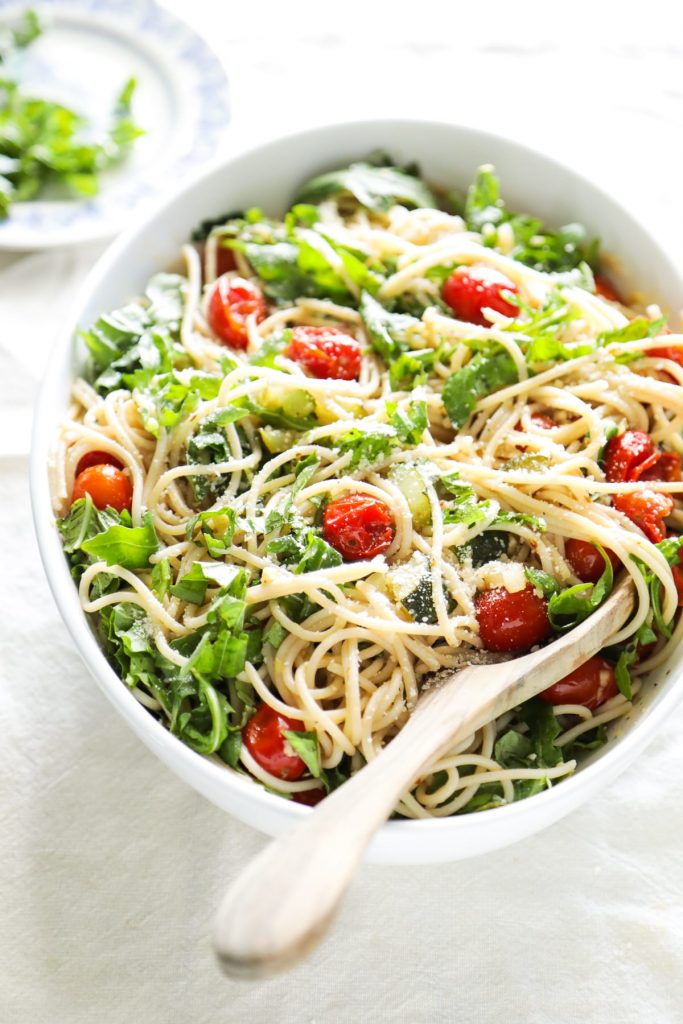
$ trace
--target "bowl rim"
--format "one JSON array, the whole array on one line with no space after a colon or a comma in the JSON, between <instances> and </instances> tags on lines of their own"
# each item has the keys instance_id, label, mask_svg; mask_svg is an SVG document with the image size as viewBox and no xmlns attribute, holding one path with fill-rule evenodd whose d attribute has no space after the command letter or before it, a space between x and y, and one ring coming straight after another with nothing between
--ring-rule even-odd
<instances>
[{"instance_id":1,"label":"bowl rim","mask_svg":"<svg viewBox=\"0 0 683 1024\"><path fill-rule=\"evenodd\" d=\"M30 491L33 522L41 559L53 597L78 652L102 691L141 740L156 753L159 746L167 748L169 761L185 766L189 774L203 776L210 787L231 789L267 812L274 811L294 824L312 812L310 808L270 793L249 777L196 752L167 730L135 697L108 662L78 601L78 592L71 577L55 525L47 473L53 426L48 413L55 371L71 359L73 340L85 303L126 251L132 249L149 224L183 201L186 195L217 172L227 171L244 158L263 156L277 146L312 143L324 133L347 133L371 127L381 130L418 128L475 136L491 145L492 155L501 143L533 162L540 162L569 175L647 237L661 261L677 279L683 296L683 274L646 225L585 175L549 155L504 134L427 118L376 117L329 123L275 136L212 161L170 194L166 194L149 207L143 217L119 235L94 264L78 290L65 321L57 332L35 403L30 456ZM403 834L437 835L458 830L462 833L542 814L544 808L564 804L567 810L579 803L583 794L592 789L597 776L611 777L651 737L683 697L683 686L677 686L675 675L663 685L655 705L623 736L590 763L549 788L526 799L469 814L432 818L389 820L378 831L399 840Z\"/></svg>"}]
</instances>

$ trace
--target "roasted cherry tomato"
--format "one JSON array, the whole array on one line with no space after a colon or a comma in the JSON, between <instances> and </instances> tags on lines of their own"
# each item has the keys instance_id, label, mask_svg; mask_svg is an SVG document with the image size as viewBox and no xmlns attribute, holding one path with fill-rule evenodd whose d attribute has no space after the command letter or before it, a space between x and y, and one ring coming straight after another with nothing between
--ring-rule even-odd
<instances>
[{"instance_id":1,"label":"roasted cherry tomato","mask_svg":"<svg viewBox=\"0 0 683 1024\"><path fill-rule=\"evenodd\" d=\"M515 317L518 313L518 308L504 298L503 292L518 293L517 287L507 276L496 270L487 266L463 266L458 268L448 277L443 286L442 297L458 319L485 326L489 324L483 313L483 309L488 307L508 317Z\"/></svg>"},{"instance_id":2,"label":"roasted cherry tomato","mask_svg":"<svg viewBox=\"0 0 683 1024\"><path fill-rule=\"evenodd\" d=\"M649 349L645 354L649 357L664 358L683 366L683 348L671 346L669 347L665 347Z\"/></svg>"},{"instance_id":3,"label":"roasted cherry tomato","mask_svg":"<svg viewBox=\"0 0 683 1024\"><path fill-rule=\"evenodd\" d=\"M679 454L668 452L658 452L658 458L649 465L642 464L635 469L631 479L637 480L675 482L681 480L681 462Z\"/></svg>"},{"instance_id":4,"label":"roasted cherry tomato","mask_svg":"<svg viewBox=\"0 0 683 1024\"><path fill-rule=\"evenodd\" d=\"M98 464L83 470L76 478L73 491L72 503L89 493L95 506L99 509L111 507L120 512L125 509L130 511L132 502L132 486L127 476L112 464Z\"/></svg>"},{"instance_id":5,"label":"roasted cherry tomato","mask_svg":"<svg viewBox=\"0 0 683 1024\"><path fill-rule=\"evenodd\" d=\"M258 287L248 280L234 276L222 275L216 282L210 294L207 306L207 321L211 329L221 342L232 348L242 350L246 349L248 342L246 322L249 316L253 315L258 324L266 317L266 305L263 295Z\"/></svg>"},{"instance_id":6,"label":"roasted cherry tomato","mask_svg":"<svg viewBox=\"0 0 683 1024\"><path fill-rule=\"evenodd\" d=\"M554 428L556 425L554 421L549 417L542 413L532 413L529 418L530 425L536 429L541 429L545 430ZM524 429L521 421L516 424L515 429L521 431Z\"/></svg>"},{"instance_id":7,"label":"roasted cherry tomato","mask_svg":"<svg viewBox=\"0 0 683 1024\"><path fill-rule=\"evenodd\" d=\"M306 764L292 749L283 733L287 731L302 731L302 723L282 715L265 703L261 703L254 714L249 720L243 730L243 740L249 752L257 763L266 771L279 779L292 781L301 777L306 771Z\"/></svg>"},{"instance_id":8,"label":"roasted cherry tomato","mask_svg":"<svg viewBox=\"0 0 683 1024\"><path fill-rule=\"evenodd\" d=\"M498 587L480 593L475 600L475 612L479 627L479 635L486 649L496 652L524 652L546 640L552 631L545 599L538 595L534 587L528 584L523 590L511 593L504 587Z\"/></svg>"},{"instance_id":9,"label":"roasted cherry tomato","mask_svg":"<svg viewBox=\"0 0 683 1024\"><path fill-rule=\"evenodd\" d=\"M236 261L234 251L219 244L216 250L216 275L220 276L236 269Z\"/></svg>"},{"instance_id":10,"label":"roasted cherry tomato","mask_svg":"<svg viewBox=\"0 0 683 1024\"><path fill-rule=\"evenodd\" d=\"M294 802L308 806L315 806L325 798L327 792L322 788L313 788L311 789L294 792L293 797Z\"/></svg>"},{"instance_id":11,"label":"roasted cherry tomato","mask_svg":"<svg viewBox=\"0 0 683 1024\"><path fill-rule=\"evenodd\" d=\"M605 562L597 547L591 543L571 537L565 543L565 555L576 576L583 582L597 583L605 568ZM615 554L610 549L605 549L614 570L618 569L621 563Z\"/></svg>"},{"instance_id":12,"label":"roasted cherry tomato","mask_svg":"<svg viewBox=\"0 0 683 1024\"><path fill-rule=\"evenodd\" d=\"M301 326L293 329L292 338L285 352L286 356L300 364L311 375L320 379L330 379L353 380L357 379L361 368L361 346L357 340L344 332L330 327L321 327Z\"/></svg>"},{"instance_id":13,"label":"roasted cherry tomato","mask_svg":"<svg viewBox=\"0 0 683 1024\"><path fill-rule=\"evenodd\" d=\"M667 494L661 493L648 489L627 494L615 495L613 499L614 506L639 527L652 543L657 543L663 540L667 534L664 520L674 510L674 500Z\"/></svg>"},{"instance_id":14,"label":"roasted cherry tomato","mask_svg":"<svg viewBox=\"0 0 683 1024\"><path fill-rule=\"evenodd\" d=\"M602 298L612 302L621 302L621 297L612 285L607 277L597 272L594 277L596 293Z\"/></svg>"},{"instance_id":15,"label":"roasted cherry tomato","mask_svg":"<svg viewBox=\"0 0 683 1024\"><path fill-rule=\"evenodd\" d=\"M366 494L356 493L333 500L326 507L323 514L323 535L325 540L341 554L344 559L351 561L371 558L386 551L391 544L395 531L394 523L389 508L383 501Z\"/></svg>"},{"instance_id":16,"label":"roasted cherry tomato","mask_svg":"<svg viewBox=\"0 0 683 1024\"><path fill-rule=\"evenodd\" d=\"M626 482L638 478L633 476L636 467L643 466L647 468L656 463L659 453L649 435L641 431L628 430L623 433L610 438L606 446L604 456L604 466L606 478L610 482Z\"/></svg>"},{"instance_id":17,"label":"roasted cherry tomato","mask_svg":"<svg viewBox=\"0 0 683 1024\"><path fill-rule=\"evenodd\" d=\"M544 700L554 705L577 704L593 710L619 693L613 666L601 656L594 656L565 677L543 691L538 695Z\"/></svg>"},{"instance_id":18,"label":"roasted cherry tomato","mask_svg":"<svg viewBox=\"0 0 683 1024\"><path fill-rule=\"evenodd\" d=\"M99 465L108 464L113 466L120 470L123 470L123 464L114 456L107 452L101 451L89 451L79 460L76 471L76 477L87 468Z\"/></svg>"}]
</instances>

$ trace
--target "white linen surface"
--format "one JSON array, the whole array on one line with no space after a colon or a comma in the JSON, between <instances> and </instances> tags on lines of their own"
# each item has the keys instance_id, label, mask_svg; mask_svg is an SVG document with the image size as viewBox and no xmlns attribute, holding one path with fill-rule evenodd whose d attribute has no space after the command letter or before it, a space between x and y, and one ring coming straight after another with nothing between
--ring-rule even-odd
<instances>
[{"instance_id":1,"label":"white linen surface","mask_svg":"<svg viewBox=\"0 0 683 1024\"><path fill-rule=\"evenodd\" d=\"M92 249L3 260L0 276L0 442L3 612L0 703L3 737L0 747L0 1024L90 1024L242 1022L296 1024L349 1022L581 1024L666 1024L683 1021L683 767L681 707L640 760L596 800L545 833L479 860L427 868L364 867L329 938L307 963L287 975L256 984L227 981L217 971L208 942L209 921L225 886L265 840L213 807L170 774L132 735L99 693L75 654L44 580L30 523L26 457L31 403L55 329L97 250ZM543 19L555 5L481 5L479 12L448 4L374 5L283 4L257 12L201 0L168 4L207 32L232 74L235 125L229 141L234 146L291 126L368 114L401 113L458 119L521 136L588 171L649 219L680 256L681 166L680 15L655 2L635 18L620 4L617 27L598 5L580 7L571 23L559 27ZM462 83L474 83L463 103Z\"/></svg>"}]
</instances>

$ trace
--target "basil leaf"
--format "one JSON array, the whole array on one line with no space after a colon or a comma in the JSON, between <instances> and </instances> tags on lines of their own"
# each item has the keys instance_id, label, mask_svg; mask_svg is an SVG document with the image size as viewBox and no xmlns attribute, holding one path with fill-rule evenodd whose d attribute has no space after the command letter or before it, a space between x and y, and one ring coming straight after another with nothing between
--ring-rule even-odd
<instances>
[{"instance_id":1,"label":"basil leaf","mask_svg":"<svg viewBox=\"0 0 683 1024\"><path fill-rule=\"evenodd\" d=\"M544 596L550 596L558 592L559 588L556 580L551 576L542 570L533 567L525 566L524 570L526 578L531 582L534 587L541 591Z\"/></svg>"},{"instance_id":2,"label":"basil leaf","mask_svg":"<svg viewBox=\"0 0 683 1024\"><path fill-rule=\"evenodd\" d=\"M603 602L612 590L613 582L613 568L610 560L601 546L594 544L604 559L605 567L596 584L582 583L552 594L548 603L548 616L555 631L564 632L572 629L591 615Z\"/></svg>"},{"instance_id":3,"label":"basil leaf","mask_svg":"<svg viewBox=\"0 0 683 1024\"><path fill-rule=\"evenodd\" d=\"M169 561L167 558L163 558L155 563L153 567L151 581L153 590L158 599L161 601L168 591L171 584L172 575Z\"/></svg>"},{"instance_id":4,"label":"basil leaf","mask_svg":"<svg viewBox=\"0 0 683 1024\"><path fill-rule=\"evenodd\" d=\"M204 574L202 567L199 563L195 562L188 573L179 578L178 582L170 587L170 593L174 596L184 601L201 606L204 600L209 581Z\"/></svg>"},{"instance_id":5,"label":"basil leaf","mask_svg":"<svg viewBox=\"0 0 683 1024\"><path fill-rule=\"evenodd\" d=\"M508 353L499 347L476 353L464 367L449 376L444 387L442 395L445 409L455 429L462 427L475 409L478 399L518 381L518 374L514 362Z\"/></svg>"},{"instance_id":6,"label":"basil leaf","mask_svg":"<svg viewBox=\"0 0 683 1024\"><path fill-rule=\"evenodd\" d=\"M374 350L389 364L400 357L410 346L409 338L420 325L420 321L414 317L399 313L391 313L367 291L362 291L359 302L359 311L370 342Z\"/></svg>"},{"instance_id":7,"label":"basil leaf","mask_svg":"<svg viewBox=\"0 0 683 1024\"><path fill-rule=\"evenodd\" d=\"M321 777L320 749L317 734L311 731L310 732L287 730L283 730L282 734L295 752L304 762L310 774L317 778Z\"/></svg>"},{"instance_id":8,"label":"basil leaf","mask_svg":"<svg viewBox=\"0 0 683 1024\"><path fill-rule=\"evenodd\" d=\"M357 162L345 168L320 175L307 182L299 191L296 202L318 204L328 199L349 196L371 211L381 213L397 203L410 207L421 207L436 208L438 204L433 194L422 181L397 167L389 166L378 167L365 162Z\"/></svg>"},{"instance_id":9,"label":"basil leaf","mask_svg":"<svg viewBox=\"0 0 683 1024\"><path fill-rule=\"evenodd\" d=\"M158 550L159 542L153 525L151 513L147 512L142 519L142 525L138 527L130 527L119 525L114 525L83 543L80 547L87 553L111 566L118 566L132 570L148 568L150 556Z\"/></svg>"},{"instance_id":10,"label":"basil leaf","mask_svg":"<svg viewBox=\"0 0 683 1024\"><path fill-rule=\"evenodd\" d=\"M411 402L405 410L400 408L395 402L386 402L386 408L389 422L394 428L402 445L407 446L419 444L428 425L427 405L424 400Z\"/></svg>"},{"instance_id":11,"label":"basil leaf","mask_svg":"<svg viewBox=\"0 0 683 1024\"><path fill-rule=\"evenodd\" d=\"M386 432L376 431L364 431L358 428L353 428L338 439L336 445L341 453L352 452L352 457L348 468L352 470L372 466L389 458L392 450L398 443L398 439L393 429Z\"/></svg>"}]
</instances>

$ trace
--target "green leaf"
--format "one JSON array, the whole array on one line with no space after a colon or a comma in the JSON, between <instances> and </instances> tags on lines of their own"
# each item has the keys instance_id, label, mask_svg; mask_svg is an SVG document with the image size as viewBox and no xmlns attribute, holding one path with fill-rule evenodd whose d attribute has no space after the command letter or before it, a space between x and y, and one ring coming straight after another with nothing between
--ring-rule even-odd
<instances>
[{"instance_id":1,"label":"green leaf","mask_svg":"<svg viewBox=\"0 0 683 1024\"><path fill-rule=\"evenodd\" d=\"M410 346L410 338L420 326L420 320L404 314L390 312L367 291L362 291L359 302L359 311L373 349L389 364L400 357Z\"/></svg>"},{"instance_id":2,"label":"green leaf","mask_svg":"<svg viewBox=\"0 0 683 1024\"><path fill-rule=\"evenodd\" d=\"M81 544L82 550L99 560L105 561L107 565L136 570L148 567L150 556L158 550L159 542L153 524L151 513L147 512L143 515L141 527L129 527L121 525L114 525Z\"/></svg>"},{"instance_id":3,"label":"green leaf","mask_svg":"<svg viewBox=\"0 0 683 1024\"><path fill-rule=\"evenodd\" d=\"M201 540L205 545L210 556L217 559L222 559L231 545L237 522L236 512L233 508L226 506L201 512L191 519L186 528L186 535L188 539Z\"/></svg>"},{"instance_id":4,"label":"green leaf","mask_svg":"<svg viewBox=\"0 0 683 1024\"><path fill-rule=\"evenodd\" d=\"M303 731L283 730L282 734L286 739L294 751L304 762L310 774L317 778L321 777L320 749L317 734L312 731L307 732Z\"/></svg>"},{"instance_id":5,"label":"green leaf","mask_svg":"<svg viewBox=\"0 0 683 1024\"><path fill-rule=\"evenodd\" d=\"M206 592L209 582L204 573L200 563L195 562L188 573L179 578L177 584L170 586L170 593L174 596L182 600L193 604L200 605L204 602Z\"/></svg>"},{"instance_id":6,"label":"green leaf","mask_svg":"<svg viewBox=\"0 0 683 1024\"><path fill-rule=\"evenodd\" d=\"M530 514L513 512L506 510L500 510L491 526L519 525L527 527L539 532L545 532L547 528L545 521L540 517Z\"/></svg>"},{"instance_id":7,"label":"green leaf","mask_svg":"<svg viewBox=\"0 0 683 1024\"><path fill-rule=\"evenodd\" d=\"M316 177L307 182L298 193L296 202L317 204L331 198L351 197L372 212L383 213L397 203L410 207L421 207L436 208L438 204L433 194L422 181L398 168L390 166L378 167L362 161L336 171L332 171Z\"/></svg>"},{"instance_id":8,"label":"green leaf","mask_svg":"<svg viewBox=\"0 0 683 1024\"><path fill-rule=\"evenodd\" d=\"M659 335L666 324L665 317L653 320L643 317L637 317L624 326L624 327L601 333L598 338L598 343L603 346L613 344L653 338Z\"/></svg>"},{"instance_id":9,"label":"green leaf","mask_svg":"<svg viewBox=\"0 0 683 1024\"><path fill-rule=\"evenodd\" d=\"M390 424L396 431L400 443L405 446L413 446L419 444L425 431L429 424L427 412L427 405L424 400L410 402L406 409L402 409L394 402L390 401L386 403L387 416Z\"/></svg>"},{"instance_id":10,"label":"green leaf","mask_svg":"<svg viewBox=\"0 0 683 1024\"><path fill-rule=\"evenodd\" d=\"M453 425L457 429L463 426L474 410L479 399L518 381L518 374L514 362L508 353L499 346L492 347L488 350L476 353L463 368L450 375L446 382L442 395L445 409Z\"/></svg>"},{"instance_id":11,"label":"green leaf","mask_svg":"<svg viewBox=\"0 0 683 1024\"><path fill-rule=\"evenodd\" d=\"M536 754L534 767L552 767L563 762L562 750L554 742L561 732L561 727L551 705L538 698L534 698L522 705L520 716L529 727L528 736L531 743L532 752Z\"/></svg>"},{"instance_id":12,"label":"green leaf","mask_svg":"<svg viewBox=\"0 0 683 1024\"><path fill-rule=\"evenodd\" d=\"M552 594L548 603L548 615L553 628L559 632L565 632L572 629L592 614L603 602L610 593L613 585L613 569L611 561L601 546L594 544L604 559L605 567L596 584L582 583Z\"/></svg>"},{"instance_id":13,"label":"green leaf","mask_svg":"<svg viewBox=\"0 0 683 1024\"><path fill-rule=\"evenodd\" d=\"M365 431L358 428L353 428L338 439L336 445L341 453L352 452L352 457L348 468L352 470L359 468L365 468L386 460L390 455L392 450L398 443L396 432L392 429L383 432L377 430Z\"/></svg>"},{"instance_id":14,"label":"green leaf","mask_svg":"<svg viewBox=\"0 0 683 1024\"><path fill-rule=\"evenodd\" d=\"M554 594L559 590L559 586L556 580L551 576L542 570L529 566L525 566L524 571L526 577L536 589L540 590L544 596L548 597Z\"/></svg>"},{"instance_id":15,"label":"green leaf","mask_svg":"<svg viewBox=\"0 0 683 1024\"><path fill-rule=\"evenodd\" d=\"M162 600L170 588L172 577L170 563L168 558L163 558L156 562L153 567L151 581L153 590L158 599Z\"/></svg>"}]
</instances>

